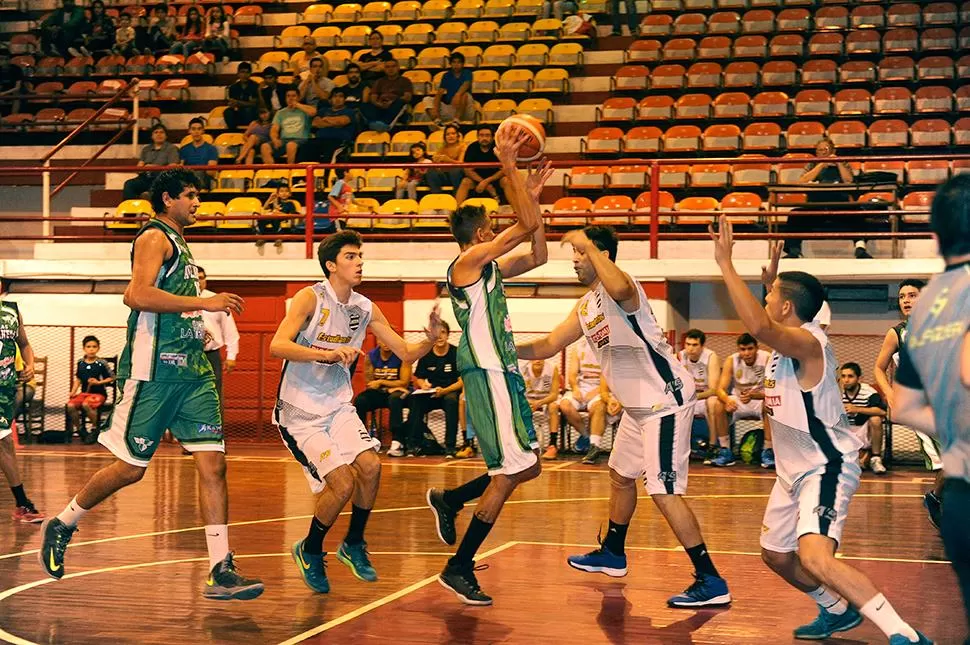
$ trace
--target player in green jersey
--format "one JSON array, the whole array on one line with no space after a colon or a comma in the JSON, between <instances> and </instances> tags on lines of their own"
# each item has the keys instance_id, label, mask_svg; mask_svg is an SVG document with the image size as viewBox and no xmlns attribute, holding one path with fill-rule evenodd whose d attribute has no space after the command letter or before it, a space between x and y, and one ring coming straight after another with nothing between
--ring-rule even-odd
<instances>
[{"instance_id":1,"label":"player in green jersey","mask_svg":"<svg viewBox=\"0 0 970 645\"><path fill-rule=\"evenodd\" d=\"M196 174L179 168L160 173L152 187L152 203L157 215L138 232L132 247L132 276L123 298L132 311L128 320L127 341L118 366L119 398L112 413L110 428L98 438L118 459L96 473L59 515L45 522L39 558L49 576L59 580L64 574L64 552L83 514L125 486L140 481L164 433L167 428L194 457L200 480L200 502L205 528L210 573L203 588L204 597L220 600L257 598L263 591L262 582L239 575L228 547L228 504L221 410L212 369L204 354L205 331L201 310L240 314L244 300L235 294L220 293L208 298L200 297L197 267L182 234L185 227L195 222L199 201Z\"/></svg>"}]
</instances>

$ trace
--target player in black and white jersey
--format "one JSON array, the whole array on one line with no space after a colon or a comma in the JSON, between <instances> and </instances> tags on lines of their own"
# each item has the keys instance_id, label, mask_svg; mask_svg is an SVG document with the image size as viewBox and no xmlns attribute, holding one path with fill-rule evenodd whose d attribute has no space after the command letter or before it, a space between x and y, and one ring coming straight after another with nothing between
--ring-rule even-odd
<instances>
[{"instance_id":1,"label":"player in black and white jersey","mask_svg":"<svg viewBox=\"0 0 970 645\"><path fill-rule=\"evenodd\" d=\"M707 456L704 463L709 463L716 456L717 448L716 428L713 421L714 406L717 399L717 387L720 371L720 361L717 353L706 347L706 334L698 329L690 329L685 333L684 348L676 356L694 379L696 394L694 418L704 418L708 425L709 440Z\"/></svg>"},{"instance_id":2,"label":"player in black and white jersey","mask_svg":"<svg viewBox=\"0 0 970 645\"><path fill-rule=\"evenodd\" d=\"M863 616L870 619L888 638L891 645L932 643L902 620L885 597L864 574L835 557L852 495L858 487L861 470L858 464L859 441L849 428L836 375L835 353L824 332L813 320L824 298L824 288L816 277L799 271L776 273L783 245L773 244L771 263L762 275L768 292L763 307L732 264L732 226L722 214L717 232L712 224L709 232L715 243L715 255L731 299L745 328L774 349L765 377L766 418L773 430L777 477L766 508L761 535L762 558L769 567L820 605L817 620L795 630L795 638L821 640L859 625Z\"/></svg>"},{"instance_id":3,"label":"player in black and white jersey","mask_svg":"<svg viewBox=\"0 0 970 645\"><path fill-rule=\"evenodd\" d=\"M717 387L713 418L719 454L709 463L718 467L732 466L735 462L735 457L730 446L730 428L739 420L762 420L764 403L764 376L771 353L759 348L758 341L750 333L741 333L736 342L738 351L727 357L721 369ZM768 468L774 467L774 456L772 447L770 429L766 426L764 444L761 457L761 467Z\"/></svg>"},{"instance_id":4,"label":"player in black and white jersey","mask_svg":"<svg viewBox=\"0 0 970 645\"><path fill-rule=\"evenodd\" d=\"M883 425L885 414L885 404L877 391L869 385L861 381L862 369L856 362L846 362L840 369L840 381L842 389L842 399L850 426L863 445L863 452L869 450L869 466L873 473L882 475L888 471L882 461Z\"/></svg>"}]
</instances>

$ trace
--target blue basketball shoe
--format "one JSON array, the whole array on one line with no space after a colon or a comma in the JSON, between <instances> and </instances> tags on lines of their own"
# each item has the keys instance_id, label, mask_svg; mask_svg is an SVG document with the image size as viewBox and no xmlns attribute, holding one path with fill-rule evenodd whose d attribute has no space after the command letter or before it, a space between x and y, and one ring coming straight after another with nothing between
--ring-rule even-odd
<instances>
[{"instance_id":1,"label":"blue basketball shoe","mask_svg":"<svg viewBox=\"0 0 970 645\"><path fill-rule=\"evenodd\" d=\"M824 640L829 638L835 633L851 630L860 624L864 620L858 611L850 606L843 614L839 615L828 612L825 608L819 607L819 614L813 622L799 627L794 630L794 638L804 640Z\"/></svg>"},{"instance_id":2,"label":"blue basketball shoe","mask_svg":"<svg viewBox=\"0 0 970 645\"><path fill-rule=\"evenodd\" d=\"M726 581L722 578L700 573L695 573L695 582L688 587L683 593L668 599L668 606L678 608L715 607L729 605L732 600Z\"/></svg>"},{"instance_id":3,"label":"blue basketball shoe","mask_svg":"<svg viewBox=\"0 0 970 645\"><path fill-rule=\"evenodd\" d=\"M901 634L895 634L889 637L889 645L914 645L914 641L910 641L907 637ZM915 641L915 645L933 645L933 641L917 630L918 641Z\"/></svg>"},{"instance_id":4,"label":"blue basketball shoe","mask_svg":"<svg viewBox=\"0 0 970 645\"><path fill-rule=\"evenodd\" d=\"M627 573L627 563L626 556L613 554L607 547L601 545L599 549L583 555L574 555L567 558L569 566L582 571L603 573L611 577L624 577Z\"/></svg>"},{"instance_id":5,"label":"blue basketball shoe","mask_svg":"<svg viewBox=\"0 0 970 645\"><path fill-rule=\"evenodd\" d=\"M318 593L328 593L330 589L329 582L326 573L325 553L313 554L306 553L303 549L303 539L292 545L291 552L303 580L310 589Z\"/></svg>"}]
</instances>

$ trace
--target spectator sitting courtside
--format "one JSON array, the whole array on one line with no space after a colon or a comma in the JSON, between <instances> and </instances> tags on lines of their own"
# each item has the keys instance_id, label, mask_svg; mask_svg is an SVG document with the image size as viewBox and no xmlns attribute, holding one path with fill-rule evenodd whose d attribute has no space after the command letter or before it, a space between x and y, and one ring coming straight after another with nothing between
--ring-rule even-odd
<instances>
[{"instance_id":1,"label":"spectator sitting courtside","mask_svg":"<svg viewBox=\"0 0 970 645\"><path fill-rule=\"evenodd\" d=\"M90 424L90 429L83 432L82 441L86 444L92 444L98 439L98 410L105 401L107 396L106 385L114 381L114 375L107 363L97 356L101 346L97 337L90 335L83 338L84 357L77 363L75 374L67 407L71 424L70 433L81 432L81 422L80 415L83 410Z\"/></svg>"},{"instance_id":2,"label":"spectator sitting courtside","mask_svg":"<svg viewBox=\"0 0 970 645\"><path fill-rule=\"evenodd\" d=\"M157 123L151 128L151 142L142 148L137 166L170 166L177 165L180 160L180 152L178 147L167 140L167 131L164 125ZM143 171L133 178L126 181L123 187L123 196L124 200L146 198L158 171Z\"/></svg>"},{"instance_id":3,"label":"spectator sitting courtside","mask_svg":"<svg viewBox=\"0 0 970 645\"><path fill-rule=\"evenodd\" d=\"M278 72L275 67L269 66L262 70L263 81L259 88L260 98L260 105L268 108L273 113L286 106L286 95L287 85L282 85L278 83Z\"/></svg>"},{"instance_id":4,"label":"spectator sitting courtside","mask_svg":"<svg viewBox=\"0 0 970 645\"><path fill-rule=\"evenodd\" d=\"M404 427L403 415L404 399L408 394L412 368L410 364L404 363L390 349L386 344L378 339L378 346L369 352L365 357L364 371L366 380L366 389L358 394L354 401L354 405L361 420L366 426L367 422L366 414L382 409L388 409L390 413L390 428L393 439L387 455L393 457L403 457Z\"/></svg>"},{"instance_id":5,"label":"spectator sitting courtside","mask_svg":"<svg viewBox=\"0 0 970 645\"><path fill-rule=\"evenodd\" d=\"M203 51L213 54L217 60L222 60L225 64L229 60L228 56L230 49L230 20L221 5L216 5L209 10L206 25L205 37L202 44Z\"/></svg>"},{"instance_id":6,"label":"spectator sitting courtside","mask_svg":"<svg viewBox=\"0 0 970 645\"><path fill-rule=\"evenodd\" d=\"M446 418L445 445L446 457L453 458L456 452L459 413L458 409L459 399L463 386L457 365L457 347L449 343L450 326L442 320L439 336L431 351L419 360L414 373L413 382L418 390L433 390L433 392L421 394L412 393L408 398L409 414L408 420L409 432L405 447L409 454L420 454L424 443L423 430L427 413L435 409L443 409Z\"/></svg>"}]
</instances>

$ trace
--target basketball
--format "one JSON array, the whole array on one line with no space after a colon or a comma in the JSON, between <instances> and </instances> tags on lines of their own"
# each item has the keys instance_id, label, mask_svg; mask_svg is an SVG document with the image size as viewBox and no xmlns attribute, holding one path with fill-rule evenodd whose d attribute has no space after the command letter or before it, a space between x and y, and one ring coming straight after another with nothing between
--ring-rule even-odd
<instances>
[{"instance_id":1,"label":"basketball","mask_svg":"<svg viewBox=\"0 0 970 645\"><path fill-rule=\"evenodd\" d=\"M532 135L522 146L519 150L518 160L524 162L534 161L543 153L546 137L544 127L538 119L530 115L523 114L509 116L500 124L496 132L496 143L503 141L505 136L509 134L514 134L514 128L520 128Z\"/></svg>"}]
</instances>

